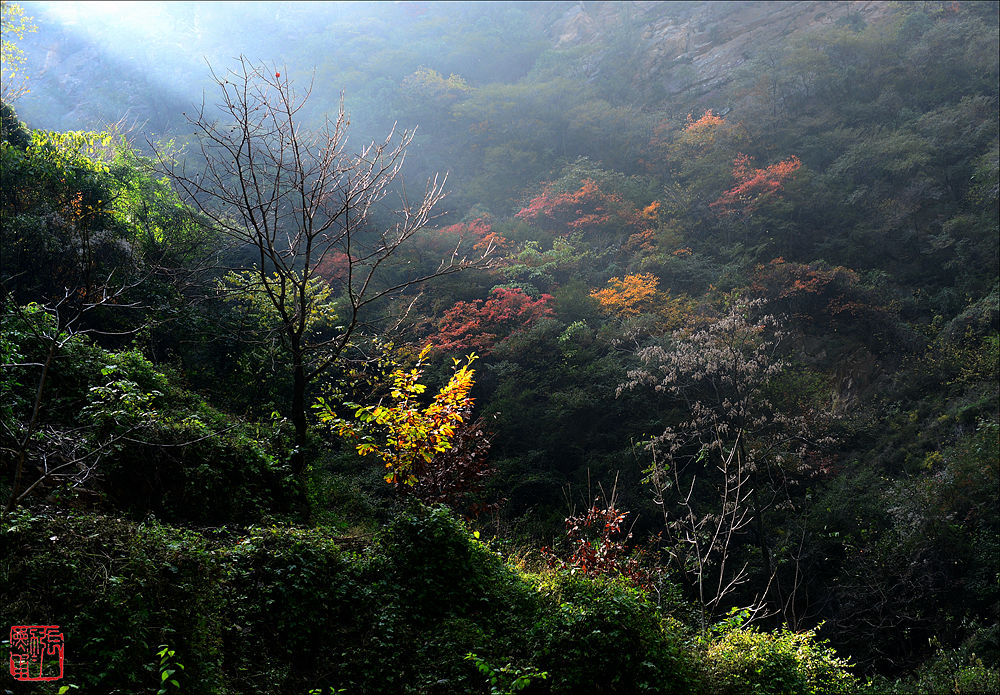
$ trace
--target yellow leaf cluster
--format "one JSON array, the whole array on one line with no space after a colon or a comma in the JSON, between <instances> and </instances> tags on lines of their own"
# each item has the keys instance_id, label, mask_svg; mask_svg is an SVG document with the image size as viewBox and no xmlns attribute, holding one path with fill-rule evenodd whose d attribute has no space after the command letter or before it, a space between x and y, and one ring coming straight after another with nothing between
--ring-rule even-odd
<instances>
[{"instance_id":1,"label":"yellow leaf cluster","mask_svg":"<svg viewBox=\"0 0 1000 695\"><path fill-rule=\"evenodd\" d=\"M398 486L415 484L426 465L430 463L436 454L450 450L457 428L471 413L473 401L470 392L475 380L471 364L478 357L473 353L468 356L464 364L455 359L455 370L448 382L435 396L428 406L421 408L417 399L426 389L426 385L419 383L431 345L422 350L415 368L406 371L398 369L392 373L391 403L359 408L356 413L357 423L338 419L336 423L339 434L359 441L356 448L361 455L375 454L381 459L387 470L385 481Z\"/></svg>"}]
</instances>

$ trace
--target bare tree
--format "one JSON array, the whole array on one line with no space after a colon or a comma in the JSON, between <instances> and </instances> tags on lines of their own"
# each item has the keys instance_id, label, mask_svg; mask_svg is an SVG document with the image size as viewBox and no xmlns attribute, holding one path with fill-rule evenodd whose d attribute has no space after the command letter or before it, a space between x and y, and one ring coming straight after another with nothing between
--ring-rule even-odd
<instances>
[{"instance_id":1,"label":"bare tree","mask_svg":"<svg viewBox=\"0 0 1000 695\"><path fill-rule=\"evenodd\" d=\"M650 442L654 460L647 472L655 503L661 508L675 566L697 593L702 609L702 629L732 593L751 579L747 557L737 551L748 544L759 549L762 576L758 578L759 593L752 608L762 609L769 593L777 592L775 606L784 606L764 522L765 511L789 502L789 476L803 471L805 446L813 444L809 419L799 414L782 413L768 398L768 386L788 366L776 353L782 334L776 317L755 315L761 304L739 300L721 317L700 328L675 331L669 347L652 346L638 352L646 366L629 372L630 381L620 386L618 391L646 384L679 400L687 415Z\"/></svg>"},{"instance_id":2,"label":"bare tree","mask_svg":"<svg viewBox=\"0 0 1000 695\"><path fill-rule=\"evenodd\" d=\"M275 332L287 356L292 378L290 417L295 430L294 472L302 472L308 423L306 397L309 384L341 359L362 322L362 312L372 303L430 279L485 262L491 248L470 261L458 248L433 271L387 280L383 272L412 237L430 222L434 208L444 197L444 180L430 180L420 198L411 202L397 181L413 131L391 132L383 142L372 142L354 154L347 149L348 120L342 102L335 119L327 119L316 132L308 132L300 123L302 109L312 87L299 94L285 72L241 57L237 66L223 75L212 72L219 100L212 112L204 103L189 121L193 125L205 168L191 175L162 156L159 160L183 192L206 217L234 241L253 250L255 262L243 275L242 291L266 306L275 319ZM394 190L402 191L395 224L385 229L371 230L371 212ZM331 295L318 270L325 260L335 258L342 268L341 279ZM337 321L317 322L317 315L337 313Z\"/></svg>"}]
</instances>

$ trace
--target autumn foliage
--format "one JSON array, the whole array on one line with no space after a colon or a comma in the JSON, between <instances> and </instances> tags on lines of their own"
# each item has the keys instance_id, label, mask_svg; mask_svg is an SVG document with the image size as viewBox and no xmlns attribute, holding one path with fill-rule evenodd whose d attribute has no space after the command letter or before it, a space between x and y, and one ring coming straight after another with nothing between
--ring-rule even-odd
<instances>
[{"instance_id":1,"label":"autumn foliage","mask_svg":"<svg viewBox=\"0 0 1000 695\"><path fill-rule=\"evenodd\" d=\"M426 477L428 468L437 456L451 450L457 431L469 418L474 403L469 393L473 384L474 371L470 368L477 355L470 354L463 365L456 359L454 374L428 406L421 408L419 398L427 388L420 381L431 345L422 349L415 367L406 371L400 369L394 370L388 406L382 402L373 406L356 407L355 420L339 419L329 404L320 399L316 408L320 419L335 429L340 436L357 441L357 452L362 455L375 455L382 460L386 469L385 480L398 488L413 486Z\"/></svg>"},{"instance_id":2,"label":"autumn foliage","mask_svg":"<svg viewBox=\"0 0 1000 695\"><path fill-rule=\"evenodd\" d=\"M650 576L641 566L638 553L630 552L627 545L633 534L623 532L622 526L630 512L619 510L613 501L602 507L597 498L584 515L573 515L565 519L566 536L572 552L563 560L551 548L543 547L542 552L550 567L556 567L587 575L623 576L638 587L649 587Z\"/></svg>"},{"instance_id":3,"label":"autumn foliage","mask_svg":"<svg viewBox=\"0 0 1000 695\"><path fill-rule=\"evenodd\" d=\"M696 120L689 114L683 131L688 135L694 137L711 137L717 127L723 125L726 121L720 116L715 115L711 109L708 109L703 116Z\"/></svg>"},{"instance_id":4,"label":"autumn foliage","mask_svg":"<svg viewBox=\"0 0 1000 695\"><path fill-rule=\"evenodd\" d=\"M659 281L656 277L649 273L633 275L627 275L622 278L615 277L610 279L606 288L591 292L590 296L596 299L604 311L621 316L632 316L648 309L651 305L656 294Z\"/></svg>"},{"instance_id":5,"label":"autumn foliage","mask_svg":"<svg viewBox=\"0 0 1000 695\"><path fill-rule=\"evenodd\" d=\"M471 302L459 302L446 312L440 323L438 333L431 338L432 345L450 351L472 349L487 355L497 343L515 332L529 327L542 318L552 317L553 312L549 305L553 296L544 293L539 299L533 299L519 288L495 288L487 300L475 300Z\"/></svg>"},{"instance_id":6,"label":"autumn foliage","mask_svg":"<svg viewBox=\"0 0 1000 695\"><path fill-rule=\"evenodd\" d=\"M590 296L597 300L602 309L607 313L623 318L633 317L642 314L651 314L657 316L657 323L666 328L673 329L678 328L689 321L695 309L695 303L685 295L672 296L669 292L658 291L658 279L650 273L644 273L612 278L604 289L591 291Z\"/></svg>"},{"instance_id":7,"label":"autumn foliage","mask_svg":"<svg viewBox=\"0 0 1000 695\"><path fill-rule=\"evenodd\" d=\"M319 419L342 437L354 441L359 455L376 455L386 467L385 480L398 490L410 494L428 504L445 504L471 518L483 512L496 509L501 502L484 503L482 494L487 480L497 471L488 461L492 434L486 431L483 417L473 420L471 416L474 400L470 395L475 373L470 367L477 356L471 353L463 363L455 358L452 377L426 407L421 407L420 399L427 387L419 382L431 347L427 345L422 351L415 366L409 370L398 369L393 372L391 389L388 398L373 406L346 405L355 409L354 419L340 419L331 405L321 398L315 406Z\"/></svg>"},{"instance_id":8,"label":"autumn foliage","mask_svg":"<svg viewBox=\"0 0 1000 695\"><path fill-rule=\"evenodd\" d=\"M601 191L596 182L586 178L581 184L580 188L573 192L554 193L551 186L546 186L542 193L534 198L514 216L518 219L529 221L539 221L558 224L565 227L565 231L583 231L608 224L624 204L620 195Z\"/></svg>"},{"instance_id":9,"label":"autumn foliage","mask_svg":"<svg viewBox=\"0 0 1000 695\"><path fill-rule=\"evenodd\" d=\"M435 454L434 458L424 466L413 487L414 495L426 504L445 504L469 518L474 518L485 512L493 512L501 506L503 500L486 502L482 497L487 481L498 471L488 460L492 442L492 433L487 430L485 419L481 417L474 420L468 420L457 427L451 441L451 447Z\"/></svg>"},{"instance_id":10,"label":"autumn foliage","mask_svg":"<svg viewBox=\"0 0 1000 695\"><path fill-rule=\"evenodd\" d=\"M352 260L347 254L340 252L331 252L324 257L316 266L315 273L321 277L329 283L346 280L350 270Z\"/></svg>"},{"instance_id":11,"label":"autumn foliage","mask_svg":"<svg viewBox=\"0 0 1000 695\"><path fill-rule=\"evenodd\" d=\"M750 289L777 309L809 324L850 331L867 328L879 333L879 327L892 324L888 313L871 292L862 286L858 274L847 267L788 262L779 257L766 264L756 266Z\"/></svg>"},{"instance_id":12,"label":"autumn foliage","mask_svg":"<svg viewBox=\"0 0 1000 695\"><path fill-rule=\"evenodd\" d=\"M781 190L784 183L794 172L801 168L801 161L794 155L787 159L762 169L753 167L753 158L745 154L739 154L734 161L732 174L737 183L734 187L724 192L717 200L710 204L725 213L730 213L740 210L749 213L765 200Z\"/></svg>"},{"instance_id":13,"label":"autumn foliage","mask_svg":"<svg viewBox=\"0 0 1000 695\"><path fill-rule=\"evenodd\" d=\"M485 217L479 217L471 221L453 224L436 231L439 236L449 237L457 237L463 241L473 243L473 250L484 251L489 248L498 249L503 249L511 246L510 242L494 229L491 221Z\"/></svg>"}]
</instances>

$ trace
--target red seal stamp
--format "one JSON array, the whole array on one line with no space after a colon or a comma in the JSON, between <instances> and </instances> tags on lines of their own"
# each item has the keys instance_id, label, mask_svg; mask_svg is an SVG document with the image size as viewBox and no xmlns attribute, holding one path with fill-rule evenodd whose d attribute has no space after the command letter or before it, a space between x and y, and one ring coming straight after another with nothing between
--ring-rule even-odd
<instances>
[{"instance_id":1,"label":"red seal stamp","mask_svg":"<svg viewBox=\"0 0 1000 695\"><path fill-rule=\"evenodd\" d=\"M63 677L64 655L64 638L58 626L12 626L10 633L10 672L14 679L20 681L48 681L57 680Z\"/></svg>"}]
</instances>

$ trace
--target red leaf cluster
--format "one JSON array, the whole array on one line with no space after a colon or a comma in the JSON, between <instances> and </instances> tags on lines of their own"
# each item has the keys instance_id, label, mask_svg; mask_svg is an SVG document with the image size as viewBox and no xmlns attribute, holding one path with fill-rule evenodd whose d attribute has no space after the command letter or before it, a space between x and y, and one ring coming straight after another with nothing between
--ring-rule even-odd
<instances>
[{"instance_id":1,"label":"red leaf cluster","mask_svg":"<svg viewBox=\"0 0 1000 695\"><path fill-rule=\"evenodd\" d=\"M470 240L474 241L473 250L484 251L488 248L501 249L509 248L512 244L498 232L493 230L492 222L483 216L469 222L457 223L440 229L436 232L441 236L452 236L464 240Z\"/></svg>"},{"instance_id":2,"label":"red leaf cluster","mask_svg":"<svg viewBox=\"0 0 1000 695\"><path fill-rule=\"evenodd\" d=\"M462 425L456 432L450 449L436 454L431 461L425 464L413 488L414 494L427 504L445 504L469 518L474 518L485 512L489 513L499 508L503 500L487 503L481 499L487 481L498 470L487 461L491 445L491 433L486 431L484 419L480 418Z\"/></svg>"},{"instance_id":3,"label":"red leaf cluster","mask_svg":"<svg viewBox=\"0 0 1000 695\"><path fill-rule=\"evenodd\" d=\"M572 549L571 554L564 560L560 558L549 548L541 548L550 567L558 567L589 575L623 576L640 588L648 588L650 576L641 566L637 554L627 549L627 543L632 537L631 533L623 535L622 525L630 512L618 510L613 502L602 509L596 498L591 508L583 515L570 516L565 521L567 539Z\"/></svg>"},{"instance_id":4,"label":"red leaf cluster","mask_svg":"<svg viewBox=\"0 0 1000 695\"><path fill-rule=\"evenodd\" d=\"M336 281L343 280L347 278L351 262L350 258L347 254L340 252L328 253L315 268L317 274L329 283Z\"/></svg>"},{"instance_id":5,"label":"red leaf cluster","mask_svg":"<svg viewBox=\"0 0 1000 695\"><path fill-rule=\"evenodd\" d=\"M552 222L565 227L565 231L583 231L610 223L614 214L624 205L620 195L606 193L600 190L596 182L590 179L585 179L577 191L555 194L550 186L546 186L541 194L533 199L515 215L516 219Z\"/></svg>"},{"instance_id":6,"label":"red leaf cluster","mask_svg":"<svg viewBox=\"0 0 1000 695\"><path fill-rule=\"evenodd\" d=\"M767 198L781 190L784 181L802 166L798 157L794 156L762 169L753 167L753 158L745 154L739 154L735 159L732 173L737 185L726 191L709 206L720 208L724 212L732 212L738 207L747 212L751 211Z\"/></svg>"},{"instance_id":7,"label":"red leaf cluster","mask_svg":"<svg viewBox=\"0 0 1000 695\"><path fill-rule=\"evenodd\" d=\"M497 343L514 333L529 327L540 319L553 316L553 312L549 305L553 299L551 295L545 294L535 301L521 289L495 288L487 300L475 300L471 302L459 302L446 312L439 324L438 333L431 338L431 344L448 351L474 350L482 354L488 354Z\"/></svg>"}]
</instances>

